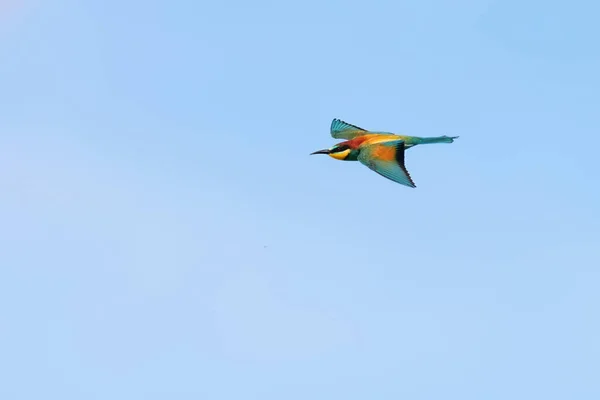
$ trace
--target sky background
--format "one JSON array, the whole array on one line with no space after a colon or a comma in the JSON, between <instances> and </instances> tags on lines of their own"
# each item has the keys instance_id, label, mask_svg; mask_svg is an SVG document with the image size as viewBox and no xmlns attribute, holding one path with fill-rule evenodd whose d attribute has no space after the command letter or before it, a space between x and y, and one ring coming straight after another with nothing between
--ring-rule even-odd
<instances>
[{"instance_id":1,"label":"sky background","mask_svg":"<svg viewBox=\"0 0 600 400\"><path fill-rule=\"evenodd\" d=\"M440 0L388 1L229 1L5 0L0 3L0 397L4 399L208 399L346 399L458 399L598 399L600 395L600 188L600 90L599 3L592 2ZM334 144L328 129L334 117L365 128L421 136L461 136L455 143L415 147L407 152L406 163L418 189L393 184L358 163L346 163L308 153Z\"/></svg>"}]
</instances>

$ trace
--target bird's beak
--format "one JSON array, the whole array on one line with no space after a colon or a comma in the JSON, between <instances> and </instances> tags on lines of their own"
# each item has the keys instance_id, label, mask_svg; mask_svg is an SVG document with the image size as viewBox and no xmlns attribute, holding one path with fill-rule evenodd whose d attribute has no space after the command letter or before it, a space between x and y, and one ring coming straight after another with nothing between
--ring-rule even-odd
<instances>
[{"instance_id":1,"label":"bird's beak","mask_svg":"<svg viewBox=\"0 0 600 400\"><path fill-rule=\"evenodd\" d=\"M329 149L326 149L322 150L316 151L310 154L310 155L319 154L329 154L330 152L330 150Z\"/></svg>"}]
</instances>

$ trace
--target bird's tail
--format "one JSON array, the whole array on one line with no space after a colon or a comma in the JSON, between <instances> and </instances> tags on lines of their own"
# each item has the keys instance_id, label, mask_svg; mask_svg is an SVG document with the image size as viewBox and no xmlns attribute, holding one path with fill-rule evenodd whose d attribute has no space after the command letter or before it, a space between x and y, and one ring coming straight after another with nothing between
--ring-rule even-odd
<instances>
[{"instance_id":1,"label":"bird's tail","mask_svg":"<svg viewBox=\"0 0 600 400\"><path fill-rule=\"evenodd\" d=\"M445 136L433 137L428 137L420 138L420 144L426 144L445 143L453 143L455 138L456 139L458 138L458 136L452 137L447 136L443 135Z\"/></svg>"}]
</instances>

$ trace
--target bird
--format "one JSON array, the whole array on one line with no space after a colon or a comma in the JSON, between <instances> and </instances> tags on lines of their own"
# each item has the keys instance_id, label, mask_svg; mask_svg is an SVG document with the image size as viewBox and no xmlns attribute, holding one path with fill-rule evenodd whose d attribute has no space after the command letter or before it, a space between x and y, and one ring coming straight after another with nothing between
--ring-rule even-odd
<instances>
[{"instance_id":1,"label":"bird","mask_svg":"<svg viewBox=\"0 0 600 400\"><path fill-rule=\"evenodd\" d=\"M325 154L335 159L345 161L358 161L383 177L398 183L413 188L417 188L405 165L405 150L418 145L440 143L453 143L459 136L420 137L400 135L390 132L370 131L351 124L335 117L332 121L330 128L330 134L335 139L345 139L330 148L316 151L309 155Z\"/></svg>"}]
</instances>

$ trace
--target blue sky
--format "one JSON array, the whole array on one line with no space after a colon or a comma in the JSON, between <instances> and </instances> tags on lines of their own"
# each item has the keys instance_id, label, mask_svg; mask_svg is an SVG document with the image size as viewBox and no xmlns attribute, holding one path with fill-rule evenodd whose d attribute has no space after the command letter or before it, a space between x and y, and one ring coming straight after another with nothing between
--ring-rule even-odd
<instances>
[{"instance_id":1,"label":"blue sky","mask_svg":"<svg viewBox=\"0 0 600 400\"><path fill-rule=\"evenodd\" d=\"M0 5L0 187L0 355L1 397L9 399L462 399L597 399L600 395L600 293L600 191L598 187L600 80L598 5L593 2L446 1L216 2L183 1L11 1ZM333 117L367 128L421 136L460 135L454 144L423 146L407 151L406 164L418 187L414 190L388 181L357 163L345 163L308 153L332 145L328 127Z\"/></svg>"}]
</instances>

